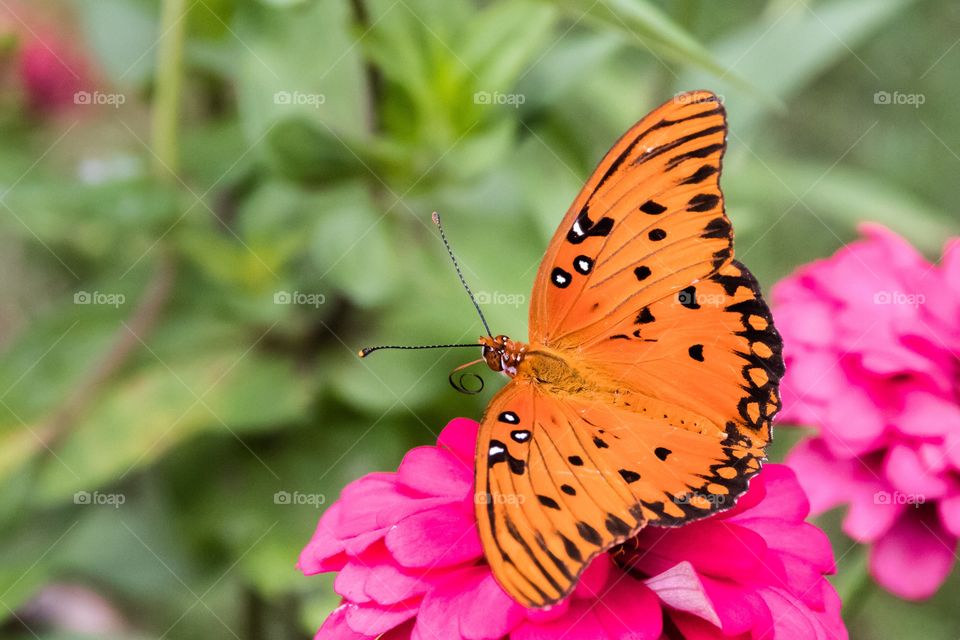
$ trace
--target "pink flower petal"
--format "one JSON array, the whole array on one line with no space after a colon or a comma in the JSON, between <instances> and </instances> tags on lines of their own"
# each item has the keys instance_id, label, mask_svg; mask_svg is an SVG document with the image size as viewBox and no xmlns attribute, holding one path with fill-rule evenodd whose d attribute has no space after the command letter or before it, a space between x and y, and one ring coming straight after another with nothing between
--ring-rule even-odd
<instances>
[{"instance_id":1,"label":"pink flower petal","mask_svg":"<svg viewBox=\"0 0 960 640\"><path fill-rule=\"evenodd\" d=\"M939 517L942 524L949 533L955 537L960 537L960 492L943 499L937 503Z\"/></svg>"},{"instance_id":2,"label":"pink flower petal","mask_svg":"<svg viewBox=\"0 0 960 640\"><path fill-rule=\"evenodd\" d=\"M510 636L511 640L556 640L560 638L567 640L628 640L618 637L611 636L603 625L596 611L596 604L583 600L576 600L570 604L568 614L561 618L536 622L529 621L521 624Z\"/></svg>"},{"instance_id":3,"label":"pink flower petal","mask_svg":"<svg viewBox=\"0 0 960 640\"><path fill-rule=\"evenodd\" d=\"M350 605L346 604L342 604L328 617L315 636L313 640L374 640L375 636L359 633L351 629L347 623L346 616L346 612Z\"/></svg>"},{"instance_id":4,"label":"pink flower petal","mask_svg":"<svg viewBox=\"0 0 960 640\"><path fill-rule=\"evenodd\" d=\"M942 528L935 518L929 517L921 510L910 510L902 516L885 537L877 541L871 549L869 566L872 574L879 583L899 597L910 600L918 600L927 598L934 594L947 577L954 562L957 539Z\"/></svg>"},{"instance_id":5,"label":"pink flower petal","mask_svg":"<svg viewBox=\"0 0 960 640\"><path fill-rule=\"evenodd\" d=\"M896 427L903 435L920 437L944 435L951 432L956 433L960 432L960 407L952 400L947 400L931 393L915 391L906 395L901 415L895 422Z\"/></svg>"},{"instance_id":6,"label":"pink flower petal","mask_svg":"<svg viewBox=\"0 0 960 640\"><path fill-rule=\"evenodd\" d=\"M424 447L414 448L406 454L398 470L398 480L406 487L427 495L463 498L472 490L473 478L473 463L467 464L449 451L435 447Z\"/></svg>"},{"instance_id":7,"label":"pink flower petal","mask_svg":"<svg viewBox=\"0 0 960 640\"><path fill-rule=\"evenodd\" d=\"M721 621L706 593L705 589L692 565L688 562L682 562L663 572L645 581L646 585L655 592L658 598L673 609L686 612L708 621L717 627L721 627Z\"/></svg>"},{"instance_id":8,"label":"pink flower petal","mask_svg":"<svg viewBox=\"0 0 960 640\"><path fill-rule=\"evenodd\" d=\"M417 613L417 604L413 602L387 607L382 607L375 604L346 604L346 620L349 628L356 632L373 636L378 636L400 625L414 617Z\"/></svg>"},{"instance_id":9,"label":"pink flower petal","mask_svg":"<svg viewBox=\"0 0 960 640\"><path fill-rule=\"evenodd\" d=\"M597 618L609 637L621 640L657 640L661 635L663 627L663 617L656 595L641 583L629 576L614 581L594 608Z\"/></svg>"},{"instance_id":10,"label":"pink flower petal","mask_svg":"<svg viewBox=\"0 0 960 640\"><path fill-rule=\"evenodd\" d=\"M504 637L524 618L524 609L512 601L496 583L488 570L482 567L470 567L452 574L425 597L412 635L415 640L453 639L462 638L469 640L485 640Z\"/></svg>"},{"instance_id":11,"label":"pink flower petal","mask_svg":"<svg viewBox=\"0 0 960 640\"><path fill-rule=\"evenodd\" d=\"M437 442L438 446L450 451L455 457L467 464L472 474L472 470L475 459L476 447L479 424L475 421L464 418L456 418L447 424L440 434Z\"/></svg>"},{"instance_id":12,"label":"pink flower petal","mask_svg":"<svg viewBox=\"0 0 960 640\"><path fill-rule=\"evenodd\" d=\"M472 510L462 505L456 508L438 509L416 513L403 519L390 530L385 539L388 548L399 564L405 567L445 567L472 561L482 556L482 550Z\"/></svg>"},{"instance_id":13,"label":"pink flower petal","mask_svg":"<svg viewBox=\"0 0 960 640\"><path fill-rule=\"evenodd\" d=\"M937 474L933 473L924 465L919 453L915 448L903 445L897 445L890 448L885 461L885 475L895 487L904 495L902 500L910 503L931 501L944 495L949 487L946 479Z\"/></svg>"}]
</instances>

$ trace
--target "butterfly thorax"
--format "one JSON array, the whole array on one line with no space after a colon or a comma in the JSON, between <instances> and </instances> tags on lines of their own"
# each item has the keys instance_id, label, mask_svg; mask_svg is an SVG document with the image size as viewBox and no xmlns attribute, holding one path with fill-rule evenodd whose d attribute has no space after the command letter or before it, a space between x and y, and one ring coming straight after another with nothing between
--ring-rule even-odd
<instances>
[{"instance_id":1,"label":"butterfly thorax","mask_svg":"<svg viewBox=\"0 0 960 640\"><path fill-rule=\"evenodd\" d=\"M506 336L501 335L494 337L483 336L480 340L483 347L483 358L492 371L501 372L510 377L528 378L539 385L550 387L556 393L583 391L597 386L590 382L592 376L586 376L569 362L562 354L540 345L532 345L511 339Z\"/></svg>"}]
</instances>

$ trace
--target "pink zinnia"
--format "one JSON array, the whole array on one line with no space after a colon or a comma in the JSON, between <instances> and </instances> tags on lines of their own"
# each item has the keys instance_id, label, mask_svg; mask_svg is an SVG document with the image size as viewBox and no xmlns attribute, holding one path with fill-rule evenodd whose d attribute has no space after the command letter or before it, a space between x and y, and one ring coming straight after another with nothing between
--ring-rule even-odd
<instances>
[{"instance_id":1,"label":"pink zinnia","mask_svg":"<svg viewBox=\"0 0 960 640\"><path fill-rule=\"evenodd\" d=\"M960 417L957 352L960 348L960 243L950 242L939 265L932 265L898 235L878 225L864 225L862 239L837 252L833 257L807 266L774 287L774 300L778 327L784 339L787 374L782 384L783 404L781 420L816 427L818 436L801 443L788 457L817 514L840 504L849 505L842 527L856 541L871 544L869 568L882 587L903 598L918 599L933 595L951 571L960 527Z\"/></svg>"},{"instance_id":2,"label":"pink zinnia","mask_svg":"<svg viewBox=\"0 0 960 640\"><path fill-rule=\"evenodd\" d=\"M570 597L550 610L528 610L512 601L496 583L483 557L474 514L473 468L478 424L472 420L456 419L443 430L436 446L417 447L407 454L396 473L373 473L350 484L323 515L313 538L301 554L299 568L307 574L338 570L334 588L344 599L321 628L316 638L342 640L397 639L438 640L511 638L515 640L579 639L610 640L741 638L822 639L846 638L836 593L824 577L834 566L829 541L820 530L805 522L809 505L792 472L782 465L768 465L733 509L681 528L649 528L618 551L601 555L590 565Z\"/></svg>"}]
</instances>

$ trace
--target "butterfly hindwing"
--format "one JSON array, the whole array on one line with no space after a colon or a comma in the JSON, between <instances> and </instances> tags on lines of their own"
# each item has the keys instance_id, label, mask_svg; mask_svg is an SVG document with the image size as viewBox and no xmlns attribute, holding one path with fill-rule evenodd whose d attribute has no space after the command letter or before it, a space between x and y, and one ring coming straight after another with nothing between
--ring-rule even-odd
<instances>
[{"instance_id":1,"label":"butterfly hindwing","mask_svg":"<svg viewBox=\"0 0 960 640\"><path fill-rule=\"evenodd\" d=\"M781 341L755 279L741 263L733 260L709 277L636 310L633 316L604 328L604 332L581 343L581 356L606 372L615 382L672 404L693 410L715 424L736 430L750 447L762 449L769 443L772 418L779 409L778 381L784 372Z\"/></svg>"},{"instance_id":2,"label":"butterfly hindwing","mask_svg":"<svg viewBox=\"0 0 960 640\"><path fill-rule=\"evenodd\" d=\"M671 525L708 514L733 503L734 496L743 491L747 476L759 466L752 452L693 412L634 394L616 398L599 395L557 397L524 380L514 380L493 399L482 422L478 446L477 487L477 515L485 554L497 580L508 593L526 606L540 607L555 603L569 593L581 572L595 555L631 537L648 522ZM648 407L647 413L633 410L642 402Z\"/></svg>"}]
</instances>

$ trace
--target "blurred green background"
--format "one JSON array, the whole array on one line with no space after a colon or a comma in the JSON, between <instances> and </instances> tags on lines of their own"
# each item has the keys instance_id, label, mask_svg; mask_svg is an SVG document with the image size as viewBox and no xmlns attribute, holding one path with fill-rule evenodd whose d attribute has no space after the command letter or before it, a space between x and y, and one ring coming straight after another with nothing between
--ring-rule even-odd
<instances>
[{"instance_id":1,"label":"blurred green background","mask_svg":"<svg viewBox=\"0 0 960 640\"><path fill-rule=\"evenodd\" d=\"M369 471L394 469L408 446L431 442L450 417L477 416L499 383L491 376L480 396L459 395L446 382L450 370L467 359L465 352L384 353L360 362L355 350L368 344L471 341L483 332L428 218L437 209L495 332L525 337L527 296L548 238L603 151L635 120L682 89L709 88L723 96L732 126L723 184L737 236L737 252L767 287L805 261L826 255L854 237L858 221L877 220L904 234L932 257L960 225L955 208L960 164L960 5L947 0L675 0L351 0L90 0L34 2L3 0L0 9L0 593L1 638L308 638L336 601L328 578L305 578L293 567L321 512L345 483ZM959 581L955 576L932 602L912 605L862 590L848 619L854 638L957 638ZM833 533L845 595L863 563L862 551ZM796 436L781 430L775 458ZM836 533L835 516L821 523Z\"/></svg>"}]
</instances>

